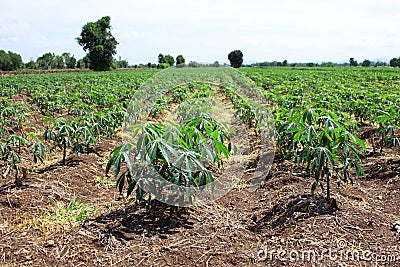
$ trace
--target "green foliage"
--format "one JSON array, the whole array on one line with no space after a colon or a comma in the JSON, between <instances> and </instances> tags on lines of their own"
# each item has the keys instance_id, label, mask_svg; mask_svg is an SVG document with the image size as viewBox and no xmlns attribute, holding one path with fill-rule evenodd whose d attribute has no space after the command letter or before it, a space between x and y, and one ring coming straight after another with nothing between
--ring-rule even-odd
<instances>
[{"instance_id":1,"label":"green foliage","mask_svg":"<svg viewBox=\"0 0 400 267\"><path fill-rule=\"evenodd\" d=\"M178 55L176 58L176 63L177 67L179 65L185 64L185 57L184 59L183 55Z\"/></svg>"},{"instance_id":2,"label":"green foliage","mask_svg":"<svg viewBox=\"0 0 400 267\"><path fill-rule=\"evenodd\" d=\"M119 59L121 60L116 61L116 67L119 68L128 68L129 66L129 64L127 60L123 60Z\"/></svg>"},{"instance_id":3,"label":"green foliage","mask_svg":"<svg viewBox=\"0 0 400 267\"><path fill-rule=\"evenodd\" d=\"M362 62L362 67L370 67L371 63L371 61L366 59Z\"/></svg>"},{"instance_id":4,"label":"green foliage","mask_svg":"<svg viewBox=\"0 0 400 267\"><path fill-rule=\"evenodd\" d=\"M330 195L329 181L345 182L363 174L360 164L363 152L368 150L363 143L356 137L357 131L367 123L377 128L372 137L373 150L380 149L381 154L383 147L399 146L399 131L400 119L398 111L400 105L397 88L399 73L392 69L329 69L325 68L309 69L300 68L282 69L253 69L241 69L259 86L265 88L264 95L267 100L273 103L279 154L285 159L292 159L314 179L313 190L323 185L328 198Z\"/></svg>"},{"instance_id":5,"label":"green foliage","mask_svg":"<svg viewBox=\"0 0 400 267\"><path fill-rule=\"evenodd\" d=\"M358 62L355 60L353 59L355 58L350 58L349 62L350 64L350 66L358 66Z\"/></svg>"},{"instance_id":6,"label":"green foliage","mask_svg":"<svg viewBox=\"0 0 400 267\"><path fill-rule=\"evenodd\" d=\"M74 127L72 123L64 118L55 119L51 128L47 128L44 133L44 140L49 140L53 141L54 145L62 150L63 154L62 163L64 166L66 162L66 157L67 149L73 146L74 137L76 129Z\"/></svg>"},{"instance_id":7,"label":"green foliage","mask_svg":"<svg viewBox=\"0 0 400 267\"><path fill-rule=\"evenodd\" d=\"M243 53L239 50L234 50L228 54L228 58L232 67L236 68L240 68L243 62Z\"/></svg>"},{"instance_id":8,"label":"green foliage","mask_svg":"<svg viewBox=\"0 0 400 267\"><path fill-rule=\"evenodd\" d=\"M173 66L175 64L175 60L174 57L168 54L169 55L165 55L164 58L165 63L167 63L171 66Z\"/></svg>"},{"instance_id":9,"label":"green foliage","mask_svg":"<svg viewBox=\"0 0 400 267\"><path fill-rule=\"evenodd\" d=\"M48 52L39 57L36 62L37 62L39 68L42 69L46 70L47 69L55 69L57 68L56 61L56 57L54 53L52 53Z\"/></svg>"},{"instance_id":10,"label":"green foliage","mask_svg":"<svg viewBox=\"0 0 400 267\"><path fill-rule=\"evenodd\" d=\"M171 65L167 63L160 63L162 64L158 64L157 67L159 69L166 69L170 67Z\"/></svg>"},{"instance_id":11,"label":"green foliage","mask_svg":"<svg viewBox=\"0 0 400 267\"><path fill-rule=\"evenodd\" d=\"M158 55L158 63L161 64L166 63L164 55L161 53Z\"/></svg>"},{"instance_id":12,"label":"green foliage","mask_svg":"<svg viewBox=\"0 0 400 267\"><path fill-rule=\"evenodd\" d=\"M70 223L83 221L86 218L91 214L97 211L89 205L81 203L75 195L73 198L66 206L64 202L58 202L56 206L52 211L52 212L48 214L49 219L65 223Z\"/></svg>"},{"instance_id":13,"label":"green foliage","mask_svg":"<svg viewBox=\"0 0 400 267\"><path fill-rule=\"evenodd\" d=\"M389 63L390 66L393 67L400 67L400 57L398 58L392 58Z\"/></svg>"},{"instance_id":14,"label":"green foliage","mask_svg":"<svg viewBox=\"0 0 400 267\"><path fill-rule=\"evenodd\" d=\"M4 50L0 50L0 70L5 71L19 70L23 65L23 63L21 55L18 54L10 51L9 50L7 54Z\"/></svg>"},{"instance_id":15,"label":"green foliage","mask_svg":"<svg viewBox=\"0 0 400 267\"><path fill-rule=\"evenodd\" d=\"M319 184L322 187L322 182L325 181L327 198L329 200L331 195L330 180L334 179L340 184L341 181L346 182L354 182L351 178L351 168L354 168L357 178L364 173L359 163L363 155L360 149L365 150L366 148L363 142L348 131L345 126L338 121L339 118L333 113L323 109L297 109L291 111L289 116L285 122L278 122L277 128L278 138L278 145L287 157L293 157L296 163L302 166L306 166L306 172L314 178L314 182L312 186L313 193Z\"/></svg>"},{"instance_id":16,"label":"green foliage","mask_svg":"<svg viewBox=\"0 0 400 267\"><path fill-rule=\"evenodd\" d=\"M70 69L74 69L76 67L77 61L75 57L69 53L66 52L62 54L63 60L65 64L66 68Z\"/></svg>"},{"instance_id":17,"label":"green foliage","mask_svg":"<svg viewBox=\"0 0 400 267\"><path fill-rule=\"evenodd\" d=\"M97 71L107 71L111 69L113 62L113 57L116 53L116 46L119 44L111 33L110 16L105 16L95 22L89 22L83 26L82 31L80 37L76 38L78 44L83 47L84 51L88 51L89 56L90 60L90 69Z\"/></svg>"},{"instance_id":18,"label":"green foliage","mask_svg":"<svg viewBox=\"0 0 400 267\"><path fill-rule=\"evenodd\" d=\"M133 137L138 137L135 143L122 145L114 150L106 168L107 174L113 166L115 176L119 175L121 171L121 162L125 161L128 167L127 171L122 172L118 179L117 186L121 192L126 184L128 196L136 189L136 197L138 201L142 201L144 196L144 182L150 189L149 199L151 199L151 194L156 195L160 194L157 188L157 184L152 184L150 180L146 180L146 175L137 175L138 169L133 167L136 161L144 162L153 166L158 174L164 179L177 186L182 186L186 189L185 194L179 196L182 203L185 198L191 201L192 195L191 190L200 190L201 186L206 186L214 181L211 171L206 168L206 163L223 167L223 157L228 159L231 151L231 144L229 140L229 131L226 126L211 118L200 117L192 119L181 125L148 122L143 125L132 128L133 132Z\"/></svg>"}]
</instances>

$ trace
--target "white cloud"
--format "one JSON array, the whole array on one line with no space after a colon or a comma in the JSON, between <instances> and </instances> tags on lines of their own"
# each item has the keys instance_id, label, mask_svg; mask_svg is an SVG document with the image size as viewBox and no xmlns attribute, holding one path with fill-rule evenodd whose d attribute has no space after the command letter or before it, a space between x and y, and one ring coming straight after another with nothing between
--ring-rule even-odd
<instances>
[{"instance_id":1,"label":"white cloud","mask_svg":"<svg viewBox=\"0 0 400 267\"><path fill-rule=\"evenodd\" d=\"M244 53L245 58L259 61L288 59L289 61L344 60L351 56L358 58L397 57L400 44L398 36L398 19L400 15L400 1L396 0L326 0L282 0L278 1L246 0L169 0L128 1L120 0L109 1L101 0L77 1L45 0L39 1L16 0L0 2L0 8L3 12L0 18L0 49L11 50L22 54L25 61L49 51L58 53L69 51L80 57L85 54L73 38L78 36L83 25L89 21L94 21L105 15L110 15L114 34L119 42L118 50L119 54L130 62L156 62L158 53L183 54L188 60L209 61L217 60L224 62L230 49L241 49Z\"/></svg>"}]
</instances>

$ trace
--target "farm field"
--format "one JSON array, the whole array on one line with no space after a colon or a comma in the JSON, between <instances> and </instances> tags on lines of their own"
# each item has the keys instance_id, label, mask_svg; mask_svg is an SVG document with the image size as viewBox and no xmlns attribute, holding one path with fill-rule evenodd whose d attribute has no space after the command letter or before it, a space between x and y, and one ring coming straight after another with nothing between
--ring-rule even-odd
<instances>
[{"instance_id":1,"label":"farm field","mask_svg":"<svg viewBox=\"0 0 400 267\"><path fill-rule=\"evenodd\" d=\"M285 266L289 263L298 266L329 265L341 262L351 266L367 266L381 260L379 266L400 266L400 232L395 231L393 224L400 219L400 70L388 68L243 68L238 71L228 68L201 69L139 70L77 73L33 74L0 77L0 248L0 264L7 266L239 266ZM243 172L231 172L238 178L231 181L230 191L216 201L200 206L175 209L161 205L132 182L132 169L124 161L122 142L130 132L123 127L127 110L135 122L141 115L145 122L136 130L143 136L148 133L147 144L154 144L154 153L145 145L140 149L148 149L144 160L159 167L158 172L178 186L203 186L222 178L235 158L231 133L223 124L244 125L239 138L247 141L249 147ZM273 152L275 156L267 167L261 159L264 152L261 148L267 138L273 140ZM196 170L175 167L180 155L190 155L185 158ZM173 131L181 138L179 144L164 143L164 137ZM372 251L368 258L357 260L342 254ZM131 101L140 89L144 101L136 103L142 108L137 110ZM250 190L250 180L256 176L263 178L256 190ZM210 119L215 103L221 103L217 110L222 116L216 120ZM316 258L301 259L302 252L315 251ZM174 113L181 127L166 123ZM335 257L318 257L325 250L334 250ZM278 250L287 251L286 255L278 257ZM185 192L189 199L195 192ZM140 87L146 81L146 90Z\"/></svg>"}]
</instances>

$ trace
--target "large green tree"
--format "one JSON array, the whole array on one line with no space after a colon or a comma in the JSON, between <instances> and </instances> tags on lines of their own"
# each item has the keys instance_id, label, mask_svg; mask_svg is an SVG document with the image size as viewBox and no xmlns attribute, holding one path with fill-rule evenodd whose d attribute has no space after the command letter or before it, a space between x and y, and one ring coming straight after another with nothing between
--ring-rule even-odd
<instances>
[{"instance_id":1,"label":"large green tree","mask_svg":"<svg viewBox=\"0 0 400 267\"><path fill-rule=\"evenodd\" d=\"M239 50L234 50L228 54L228 58L232 67L236 68L240 68L243 62L243 53Z\"/></svg>"},{"instance_id":2,"label":"large green tree","mask_svg":"<svg viewBox=\"0 0 400 267\"><path fill-rule=\"evenodd\" d=\"M116 49L118 42L111 33L110 16L105 16L95 22L89 22L83 26L82 31L80 36L76 38L78 44L82 46L85 52L88 52L90 61L90 65L89 68L98 71L105 71L111 69L114 61L113 56L117 53Z\"/></svg>"},{"instance_id":3,"label":"large green tree","mask_svg":"<svg viewBox=\"0 0 400 267\"><path fill-rule=\"evenodd\" d=\"M362 67L370 67L371 63L371 61L367 59L365 59L362 63Z\"/></svg>"},{"instance_id":4,"label":"large green tree","mask_svg":"<svg viewBox=\"0 0 400 267\"><path fill-rule=\"evenodd\" d=\"M5 71L17 70L20 69L23 65L23 63L21 55L18 54L10 51L9 50L7 54L4 50L0 50L0 70Z\"/></svg>"},{"instance_id":5,"label":"large green tree","mask_svg":"<svg viewBox=\"0 0 400 267\"><path fill-rule=\"evenodd\" d=\"M399 58L395 58L391 59L389 65L392 67L400 67L400 56Z\"/></svg>"},{"instance_id":6,"label":"large green tree","mask_svg":"<svg viewBox=\"0 0 400 267\"><path fill-rule=\"evenodd\" d=\"M178 55L176 58L176 65L186 64L185 63L185 57L184 59L183 55Z\"/></svg>"},{"instance_id":7,"label":"large green tree","mask_svg":"<svg viewBox=\"0 0 400 267\"><path fill-rule=\"evenodd\" d=\"M165 55L164 57L165 61L165 63L167 63L171 66L173 66L175 64L175 60L174 57L168 54L169 55Z\"/></svg>"}]
</instances>

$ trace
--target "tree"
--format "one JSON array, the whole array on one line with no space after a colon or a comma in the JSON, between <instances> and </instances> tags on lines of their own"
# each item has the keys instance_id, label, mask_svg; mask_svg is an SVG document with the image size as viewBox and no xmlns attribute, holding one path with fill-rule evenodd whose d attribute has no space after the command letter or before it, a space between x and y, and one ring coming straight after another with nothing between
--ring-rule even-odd
<instances>
[{"instance_id":1,"label":"tree","mask_svg":"<svg viewBox=\"0 0 400 267\"><path fill-rule=\"evenodd\" d=\"M392 59L391 59L389 64L391 68L392 67L400 67L400 58L396 59L398 58L394 58Z\"/></svg>"},{"instance_id":2,"label":"tree","mask_svg":"<svg viewBox=\"0 0 400 267\"><path fill-rule=\"evenodd\" d=\"M0 50L0 68L2 71L6 71L10 70L11 66L11 61L9 56L4 50Z\"/></svg>"},{"instance_id":3,"label":"tree","mask_svg":"<svg viewBox=\"0 0 400 267\"><path fill-rule=\"evenodd\" d=\"M8 51L8 54L10 58L11 64L11 68L12 70L16 70L21 69L21 68L23 65L23 63L21 55L14 53L10 51Z\"/></svg>"},{"instance_id":4,"label":"tree","mask_svg":"<svg viewBox=\"0 0 400 267\"><path fill-rule=\"evenodd\" d=\"M231 52L230 52L228 56L228 58L232 67L236 68L240 68L243 62L243 53L239 50L235 50Z\"/></svg>"},{"instance_id":5,"label":"tree","mask_svg":"<svg viewBox=\"0 0 400 267\"><path fill-rule=\"evenodd\" d=\"M166 63L165 60L164 56L161 52L158 56L158 63L161 64Z\"/></svg>"},{"instance_id":6,"label":"tree","mask_svg":"<svg viewBox=\"0 0 400 267\"><path fill-rule=\"evenodd\" d=\"M34 60L30 60L29 62L25 64L25 68L30 69L36 69L37 67L37 65L35 61Z\"/></svg>"},{"instance_id":7,"label":"tree","mask_svg":"<svg viewBox=\"0 0 400 267\"><path fill-rule=\"evenodd\" d=\"M334 64L331 62L323 62L322 64L321 62L321 67L334 67Z\"/></svg>"},{"instance_id":8,"label":"tree","mask_svg":"<svg viewBox=\"0 0 400 267\"><path fill-rule=\"evenodd\" d=\"M366 59L365 59L362 64L363 67L370 67L371 63L371 61Z\"/></svg>"},{"instance_id":9,"label":"tree","mask_svg":"<svg viewBox=\"0 0 400 267\"><path fill-rule=\"evenodd\" d=\"M358 66L358 62L356 60L355 61L353 57L349 59L351 60L349 62L351 67L352 66Z\"/></svg>"},{"instance_id":10,"label":"tree","mask_svg":"<svg viewBox=\"0 0 400 267\"><path fill-rule=\"evenodd\" d=\"M114 61L113 56L117 53L116 49L118 42L111 33L110 16L105 16L100 19L96 22L89 22L83 26L82 31L80 37L76 38L78 44L82 46L85 52L88 51L90 62L89 68L96 71L106 71L111 69Z\"/></svg>"},{"instance_id":11,"label":"tree","mask_svg":"<svg viewBox=\"0 0 400 267\"><path fill-rule=\"evenodd\" d=\"M77 62L74 56L69 53L66 52L62 54L62 58L63 57L66 68L70 69L74 69L76 67L77 63Z\"/></svg>"},{"instance_id":12,"label":"tree","mask_svg":"<svg viewBox=\"0 0 400 267\"><path fill-rule=\"evenodd\" d=\"M190 68L197 68L201 67L201 65L195 61L190 61L188 65Z\"/></svg>"},{"instance_id":13,"label":"tree","mask_svg":"<svg viewBox=\"0 0 400 267\"><path fill-rule=\"evenodd\" d=\"M89 68L90 64L90 59L87 53L83 58L78 60L77 64L77 68L82 69Z\"/></svg>"},{"instance_id":14,"label":"tree","mask_svg":"<svg viewBox=\"0 0 400 267\"><path fill-rule=\"evenodd\" d=\"M65 67L64 58L62 56L58 55L56 55L55 58L55 68L58 69L64 69Z\"/></svg>"},{"instance_id":15,"label":"tree","mask_svg":"<svg viewBox=\"0 0 400 267\"><path fill-rule=\"evenodd\" d=\"M186 64L185 63L185 57L184 59L183 55L178 55L176 58L176 65Z\"/></svg>"},{"instance_id":16,"label":"tree","mask_svg":"<svg viewBox=\"0 0 400 267\"><path fill-rule=\"evenodd\" d=\"M285 59L282 63L282 65L283 67L287 67L288 65L288 61Z\"/></svg>"},{"instance_id":17,"label":"tree","mask_svg":"<svg viewBox=\"0 0 400 267\"><path fill-rule=\"evenodd\" d=\"M4 50L0 50L0 70L5 71L17 70L21 68L23 65L23 63L21 55L14 53L10 51L9 50L7 54Z\"/></svg>"},{"instance_id":18,"label":"tree","mask_svg":"<svg viewBox=\"0 0 400 267\"><path fill-rule=\"evenodd\" d=\"M120 56L118 61L116 61L116 64L117 68L129 68L129 64L127 60L120 59L122 58Z\"/></svg>"},{"instance_id":19,"label":"tree","mask_svg":"<svg viewBox=\"0 0 400 267\"><path fill-rule=\"evenodd\" d=\"M165 63L167 63L171 66L173 66L175 64L175 60L173 56L172 58L172 56L168 54L169 55L165 55L164 57Z\"/></svg>"},{"instance_id":20,"label":"tree","mask_svg":"<svg viewBox=\"0 0 400 267\"><path fill-rule=\"evenodd\" d=\"M218 61L216 61L213 63L213 67L219 67L220 65Z\"/></svg>"},{"instance_id":21,"label":"tree","mask_svg":"<svg viewBox=\"0 0 400 267\"><path fill-rule=\"evenodd\" d=\"M36 62L37 62L39 68L42 69L52 69L56 68L55 60L55 56L56 57L54 53L48 52L39 57Z\"/></svg>"}]
</instances>

